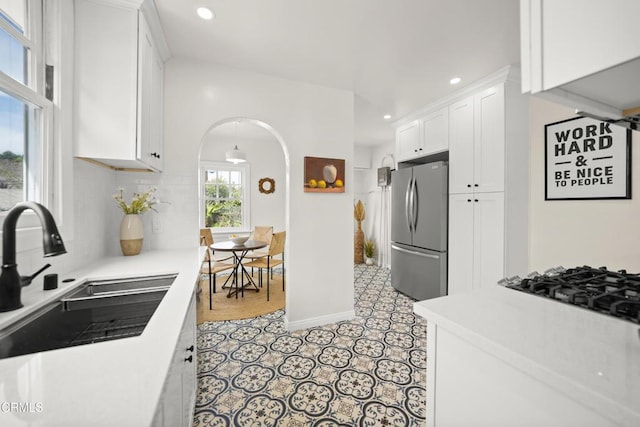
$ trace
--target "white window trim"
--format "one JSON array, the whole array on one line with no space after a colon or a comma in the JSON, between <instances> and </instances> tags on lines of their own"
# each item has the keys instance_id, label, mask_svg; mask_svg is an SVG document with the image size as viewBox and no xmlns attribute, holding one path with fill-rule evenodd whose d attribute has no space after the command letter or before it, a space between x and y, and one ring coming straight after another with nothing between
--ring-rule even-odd
<instances>
[{"instance_id":1,"label":"white window trim","mask_svg":"<svg viewBox=\"0 0 640 427\"><path fill-rule=\"evenodd\" d=\"M44 70L45 66L44 49L45 40L43 36L44 30L43 9L45 5L37 0L29 0L29 33L27 38L20 34L8 24L0 19L0 25L26 47L30 49L32 62L29 66L28 85L22 84L0 70L0 90L24 102L39 108L38 123L33 124L39 128L40 134L41 155L39 160L40 174L37 182L25 183L36 187L39 197L38 202L54 211L52 189L53 185L52 164L52 148L54 116L53 111L53 103L44 97ZM20 215L26 217L18 223L18 230L28 228L39 227L39 222L32 211L28 211ZM3 223L7 212L0 212L0 223Z\"/></svg>"},{"instance_id":2,"label":"white window trim","mask_svg":"<svg viewBox=\"0 0 640 427\"><path fill-rule=\"evenodd\" d=\"M52 212L61 235L67 246L74 240L73 213L72 105L73 93L73 31L65 31L73 17L73 4L69 2L54 2L42 1L42 8L36 7L36 14L33 7L37 0L30 0L30 21L42 22L41 26L31 25L29 38L41 37L43 41L32 50L32 57L35 61L29 75L31 86L31 90L0 71L0 83L6 93L41 108L40 120L42 149L40 183L40 202ZM40 222L34 213L28 210L21 215L17 227L17 253L41 248L42 233L40 227ZM54 81L54 103L44 97L45 83L44 78L45 62L55 66ZM2 225L7 212L1 212L0 217L0 237L2 234Z\"/></svg>"},{"instance_id":3,"label":"white window trim","mask_svg":"<svg viewBox=\"0 0 640 427\"><path fill-rule=\"evenodd\" d=\"M201 228L205 227L205 215L204 215L206 203L205 192L205 186L206 182L205 175L206 171L211 169L234 170L241 171L243 195L242 202L242 215L244 220L242 227L237 227L211 228L212 232L219 234L226 234L236 232L246 232L251 231L250 203L251 195L251 190L249 186L251 181L250 176L250 166L248 163L238 164L231 164L227 162L200 161L200 187L199 192L201 196L200 210L201 222Z\"/></svg>"}]
</instances>

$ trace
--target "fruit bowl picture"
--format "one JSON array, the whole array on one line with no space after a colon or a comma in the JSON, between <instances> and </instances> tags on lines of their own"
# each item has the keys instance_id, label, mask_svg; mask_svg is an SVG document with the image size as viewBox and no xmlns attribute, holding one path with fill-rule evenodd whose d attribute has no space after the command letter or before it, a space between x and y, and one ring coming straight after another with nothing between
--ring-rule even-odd
<instances>
[{"instance_id":1,"label":"fruit bowl picture","mask_svg":"<svg viewBox=\"0 0 640 427\"><path fill-rule=\"evenodd\" d=\"M304 183L304 192L344 193L345 189L345 185L344 181L345 175L345 159L337 159L313 157L305 157Z\"/></svg>"},{"instance_id":2,"label":"fruit bowl picture","mask_svg":"<svg viewBox=\"0 0 640 427\"><path fill-rule=\"evenodd\" d=\"M236 245L241 245L245 243L249 238L250 236L249 234L245 235L241 235L233 234L230 236L230 240Z\"/></svg>"}]
</instances>

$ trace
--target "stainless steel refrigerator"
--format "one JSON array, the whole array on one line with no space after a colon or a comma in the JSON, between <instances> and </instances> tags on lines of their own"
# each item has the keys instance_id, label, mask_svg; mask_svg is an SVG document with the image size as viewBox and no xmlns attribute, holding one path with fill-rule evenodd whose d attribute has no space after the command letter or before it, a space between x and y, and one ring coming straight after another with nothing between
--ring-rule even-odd
<instances>
[{"instance_id":1,"label":"stainless steel refrigerator","mask_svg":"<svg viewBox=\"0 0 640 427\"><path fill-rule=\"evenodd\" d=\"M392 216L391 239L391 284L397 290L417 300L422 300L447 295L447 246L448 164L444 161L440 161L399 169L392 172Z\"/></svg>"}]
</instances>

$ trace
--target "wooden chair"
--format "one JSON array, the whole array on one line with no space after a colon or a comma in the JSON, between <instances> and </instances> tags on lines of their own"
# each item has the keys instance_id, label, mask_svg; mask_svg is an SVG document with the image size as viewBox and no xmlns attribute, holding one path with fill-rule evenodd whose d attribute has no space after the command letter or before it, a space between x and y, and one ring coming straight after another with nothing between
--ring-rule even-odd
<instances>
[{"instance_id":1,"label":"wooden chair","mask_svg":"<svg viewBox=\"0 0 640 427\"><path fill-rule=\"evenodd\" d=\"M267 299L269 302L269 286L273 271L273 268L278 265L282 265L283 273L282 271L283 292L285 287L284 255L286 232L282 231L283 232L274 233L267 255L263 257L247 263L246 262L245 267L254 267L259 269L259 285L262 286L263 281L262 270L267 269ZM280 255L280 259L275 258L273 257Z\"/></svg>"},{"instance_id":2,"label":"wooden chair","mask_svg":"<svg viewBox=\"0 0 640 427\"><path fill-rule=\"evenodd\" d=\"M201 228L200 231L200 246L206 246L210 247L214 242L213 236L210 228ZM215 261L225 261L233 258L233 256L227 253L222 255L217 255L212 251L212 259Z\"/></svg>"},{"instance_id":3,"label":"wooden chair","mask_svg":"<svg viewBox=\"0 0 640 427\"><path fill-rule=\"evenodd\" d=\"M210 311L212 308L212 301L213 295L216 291L216 277L217 273L234 268L234 264L225 263L221 261L216 261L213 256L213 251L207 243L207 239L201 233L200 244L202 246L206 246L206 250L200 270L200 275L208 275L209 279L209 301ZM225 282L226 283L232 275L229 276Z\"/></svg>"},{"instance_id":4,"label":"wooden chair","mask_svg":"<svg viewBox=\"0 0 640 427\"><path fill-rule=\"evenodd\" d=\"M265 242L270 245L272 240L273 234L273 226L255 226L250 239L253 240ZM268 255L268 246L265 248L253 251L249 251L244 258L248 262L260 258L264 257ZM253 275L253 267L251 270L251 275Z\"/></svg>"}]
</instances>

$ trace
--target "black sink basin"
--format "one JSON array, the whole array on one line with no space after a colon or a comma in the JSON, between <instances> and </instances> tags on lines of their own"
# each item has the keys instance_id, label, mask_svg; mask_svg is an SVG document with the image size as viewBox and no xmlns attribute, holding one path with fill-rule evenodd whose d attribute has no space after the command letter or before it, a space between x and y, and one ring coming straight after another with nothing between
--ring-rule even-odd
<instances>
[{"instance_id":1,"label":"black sink basin","mask_svg":"<svg viewBox=\"0 0 640 427\"><path fill-rule=\"evenodd\" d=\"M141 334L175 278L175 274L142 278L87 282L62 297L0 331L0 359L73 346L136 336Z\"/></svg>"}]
</instances>

